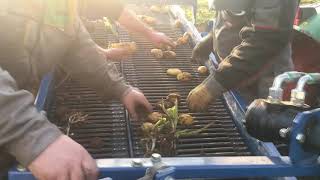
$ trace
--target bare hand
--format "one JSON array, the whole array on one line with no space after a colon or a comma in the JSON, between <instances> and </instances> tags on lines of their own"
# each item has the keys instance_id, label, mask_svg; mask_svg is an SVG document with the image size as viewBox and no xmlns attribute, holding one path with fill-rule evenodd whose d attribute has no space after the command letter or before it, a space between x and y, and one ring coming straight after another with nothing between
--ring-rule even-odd
<instances>
[{"instance_id":1,"label":"bare hand","mask_svg":"<svg viewBox=\"0 0 320 180\"><path fill-rule=\"evenodd\" d=\"M98 169L96 163L89 154L82 146L75 142L66 135L61 136L44 151L31 163L28 167L35 177L40 180L97 180L98 176Z\"/></svg>"},{"instance_id":2,"label":"bare hand","mask_svg":"<svg viewBox=\"0 0 320 180\"><path fill-rule=\"evenodd\" d=\"M152 112L152 107L151 105L146 98L140 91L136 89L132 89L129 93L125 95L122 99L123 104L124 104L127 109L133 120L137 120L138 119L138 115L137 110L139 107L143 108L149 112Z\"/></svg>"},{"instance_id":3,"label":"bare hand","mask_svg":"<svg viewBox=\"0 0 320 180\"><path fill-rule=\"evenodd\" d=\"M120 48L113 48L109 49L106 49L105 52L106 58L109 60L122 60L126 58L132 54L132 53L127 50L128 49Z\"/></svg>"},{"instance_id":4,"label":"bare hand","mask_svg":"<svg viewBox=\"0 0 320 180\"><path fill-rule=\"evenodd\" d=\"M163 45L167 46L171 46L171 47L175 48L176 45L175 44L172 40L173 39L171 39L163 33L159 32L152 32L150 36L149 37L150 41L157 47L159 47Z\"/></svg>"}]
</instances>

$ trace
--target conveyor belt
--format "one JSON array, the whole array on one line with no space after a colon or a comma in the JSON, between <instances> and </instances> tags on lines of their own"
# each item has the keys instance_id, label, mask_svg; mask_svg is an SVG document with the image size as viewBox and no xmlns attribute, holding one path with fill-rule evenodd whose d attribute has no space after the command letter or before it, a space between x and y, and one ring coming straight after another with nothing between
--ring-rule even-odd
<instances>
[{"instance_id":1,"label":"conveyor belt","mask_svg":"<svg viewBox=\"0 0 320 180\"><path fill-rule=\"evenodd\" d=\"M188 61L192 51L190 46L186 45L176 49L177 59L157 60L151 56L150 51L153 48L151 43L146 41L144 38L135 36L131 38L124 30L120 30L120 41L126 42L133 41L137 43L138 51L133 57L123 62L123 72L126 78L132 85L141 89L151 103L154 104L166 96L171 92L177 92L182 95L182 102L178 109L183 113L189 113L185 101L190 90L201 82L206 77L200 77L196 71L199 66L193 65ZM250 154L231 117L223 100L219 99L215 104L210 106L208 113L194 113L191 115L195 117L195 123L191 129L199 129L212 122L215 122L209 129L199 135L179 139L177 146L177 156L227 156L250 155ZM132 135L134 156L139 157L143 156L143 150L140 145L141 134L140 130L141 122L132 122ZM192 73L194 79L190 82L178 82L175 77L169 77L166 73L167 68L179 68L183 71ZM155 28L165 33L172 38L176 39L182 35L177 29L173 29L167 25L160 25Z\"/></svg>"},{"instance_id":2,"label":"conveyor belt","mask_svg":"<svg viewBox=\"0 0 320 180\"><path fill-rule=\"evenodd\" d=\"M79 127L71 126L70 136L79 143L85 147L94 158L122 158L129 157L129 152L127 134L127 125L125 115L126 117L125 111L121 103L117 101L113 101L106 104L100 100L95 91L83 85L76 80L72 80L68 79L56 90L56 94L49 112L49 118L59 125L66 124L55 121L59 112L56 112L57 107L61 107L66 108L70 111L81 112L88 115L88 119L85 124L84 124ZM106 33L105 28L100 26L96 28L92 35L94 40L99 43L117 40L111 35ZM118 68L120 69L120 63L116 63Z\"/></svg>"},{"instance_id":3,"label":"conveyor belt","mask_svg":"<svg viewBox=\"0 0 320 180\"><path fill-rule=\"evenodd\" d=\"M68 80L57 89L56 96L49 112L50 119L55 120L57 114L56 110L58 106L65 106L69 109L81 112L88 114L88 122L79 127L71 127L71 137L81 144L92 154L94 158L131 157L142 157L144 153L140 145L141 136L140 131L141 122L131 122L127 116L123 107L119 102L102 103L94 91L82 85L77 80ZM130 84L141 89L145 94L149 101L154 104L162 98L167 96L171 92L179 92L182 96L182 101L179 108L181 113L189 113L185 101L190 90L201 82L206 77L198 75L197 70L198 66L190 63L189 58L193 49L187 44L176 49L177 57L175 60L156 60L149 54L152 48L152 44L143 38L136 36L129 36L126 31L119 29L119 41L135 41L138 46L138 51L135 55L120 63L116 63L119 70ZM195 124L190 128L195 129L199 129L212 122L215 123L204 132L196 136L185 137L178 140L176 156L242 156L251 155L243 139L237 129L223 99L219 99L215 104L210 106L208 113L193 113L195 120ZM184 71L192 73L194 79L190 82L179 82L173 77L168 77L165 71L169 68L179 68ZM98 26L92 34L93 39L98 43L102 45L111 41L116 42L115 36L111 34L107 34L105 28ZM166 19L161 14L161 22L155 28L175 39L182 35L180 30L171 27ZM95 147L93 141L98 140L104 145Z\"/></svg>"}]
</instances>

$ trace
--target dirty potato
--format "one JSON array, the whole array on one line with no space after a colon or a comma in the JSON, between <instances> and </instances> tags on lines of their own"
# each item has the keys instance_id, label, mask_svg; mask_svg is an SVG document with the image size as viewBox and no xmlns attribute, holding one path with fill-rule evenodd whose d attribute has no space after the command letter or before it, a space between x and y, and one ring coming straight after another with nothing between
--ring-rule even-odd
<instances>
[{"instance_id":1,"label":"dirty potato","mask_svg":"<svg viewBox=\"0 0 320 180\"><path fill-rule=\"evenodd\" d=\"M153 123L154 124L158 122L163 116L164 115L158 112L154 112L150 114L149 114L147 118L147 121Z\"/></svg>"},{"instance_id":2,"label":"dirty potato","mask_svg":"<svg viewBox=\"0 0 320 180\"><path fill-rule=\"evenodd\" d=\"M194 123L194 120L192 116L188 114L181 114L179 117L179 124L184 125L190 126L191 125Z\"/></svg>"},{"instance_id":3,"label":"dirty potato","mask_svg":"<svg viewBox=\"0 0 320 180\"><path fill-rule=\"evenodd\" d=\"M163 51L160 49L153 49L152 48L151 53L156 59L160 59L163 58Z\"/></svg>"},{"instance_id":4,"label":"dirty potato","mask_svg":"<svg viewBox=\"0 0 320 180\"><path fill-rule=\"evenodd\" d=\"M157 101L156 105L155 105L158 110L162 111L163 110L162 107L163 105L165 109L172 108L174 105L174 103L170 102L167 100L163 100L162 102L162 100L158 102Z\"/></svg>"},{"instance_id":5,"label":"dirty potato","mask_svg":"<svg viewBox=\"0 0 320 180\"><path fill-rule=\"evenodd\" d=\"M160 13L161 11L161 7L154 5L150 7L150 11L156 13Z\"/></svg>"},{"instance_id":6,"label":"dirty potato","mask_svg":"<svg viewBox=\"0 0 320 180\"><path fill-rule=\"evenodd\" d=\"M183 27L182 26L182 22L180 20L176 20L174 23L174 27L179 28Z\"/></svg>"},{"instance_id":7,"label":"dirty potato","mask_svg":"<svg viewBox=\"0 0 320 180\"><path fill-rule=\"evenodd\" d=\"M163 58L168 59L175 59L176 57L176 53L172 51L164 51L163 54Z\"/></svg>"},{"instance_id":8,"label":"dirty potato","mask_svg":"<svg viewBox=\"0 0 320 180\"><path fill-rule=\"evenodd\" d=\"M137 46L135 42L123 42L119 43L111 43L109 46L109 48L121 48L126 50L130 53L132 53L136 52L137 48Z\"/></svg>"},{"instance_id":9,"label":"dirty potato","mask_svg":"<svg viewBox=\"0 0 320 180\"><path fill-rule=\"evenodd\" d=\"M178 39L176 43L178 44L176 45L184 45L188 43L189 42L190 34L191 33L185 32L183 36Z\"/></svg>"},{"instance_id":10,"label":"dirty potato","mask_svg":"<svg viewBox=\"0 0 320 180\"><path fill-rule=\"evenodd\" d=\"M180 101L181 97L181 95L177 93L171 93L167 96L166 100L173 103L178 102Z\"/></svg>"},{"instance_id":11,"label":"dirty potato","mask_svg":"<svg viewBox=\"0 0 320 180\"><path fill-rule=\"evenodd\" d=\"M201 75L207 75L208 73L208 68L205 66L202 66L198 67L198 73Z\"/></svg>"},{"instance_id":12,"label":"dirty potato","mask_svg":"<svg viewBox=\"0 0 320 180\"><path fill-rule=\"evenodd\" d=\"M143 22L149 25L153 25L157 23L156 19L152 17L143 15L138 15L138 18Z\"/></svg>"},{"instance_id":13,"label":"dirty potato","mask_svg":"<svg viewBox=\"0 0 320 180\"><path fill-rule=\"evenodd\" d=\"M182 81L190 81L192 79L192 75L191 74L187 72L184 72L177 75L177 80Z\"/></svg>"},{"instance_id":14,"label":"dirty potato","mask_svg":"<svg viewBox=\"0 0 320 180\"><path fill-rule=\"evenodd\" d=\"M153 124L149 122L146 122L142 124L141 128L144 134L145 133L146 134L150 134L152 131L154 127L154 124Z\"/></svg>"},{"instance_id":15,"label":"dirty potato","mask_svg":"<svg viewBox=\"0 0 320 180\"><path fill-rule=\"evenodd\" d=\"M167 70L167 74L171 76L176 76L181 73L183 72L179 69L177 68L171 68Z\"/></svg>"}]
</instances>

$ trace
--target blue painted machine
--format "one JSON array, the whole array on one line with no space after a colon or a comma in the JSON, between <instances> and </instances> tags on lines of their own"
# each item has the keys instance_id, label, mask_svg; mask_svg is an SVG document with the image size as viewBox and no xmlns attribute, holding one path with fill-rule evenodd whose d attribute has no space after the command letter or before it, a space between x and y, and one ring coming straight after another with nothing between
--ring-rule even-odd
<instances>
[{"instance_id":1,"label":"blue painted machine","mask_svg":"<svg viewBox=\"0 0 320 180\"><path fill-rule=\"evenodd\" d=\"M310 128L310 123L317 125L320 120L320 109L306 109L298 112L291 118L286 118L292 122L290 127L281 128L282 135L287 139L286 143L280 143L262 142L250 136L244 126L246 106L237 94L233 92L226 92L223 98L209 108L209 113L193 114L197 122L195 128L199 128L205 123L214 121L215 125L204 134L179 140L175 157L162 157L158 154L153 154L151 158L143 158L143 153L139 143L139 122L131 122L126 111L119 102L112 101L108 104L103 104L92 90L74 80L65 79L62 85L56 82L56 75L52 73L43 79L36 102L39 111L45 110L50 120L56 120L60 97L66 106L81 110L89 114L90 123L82 128L73 130L70 136L83 145L97 160L101 178L109 177L115 180L133 180L141 178L146 180L205 179L248 178L252 179L261 177L267 179L294 179L301 176L320 176L320 166L318 162L319 149L311 150L305 146L310 139L311 134L307 132ZM186 96L190 89L204 78L195 73L196 80L190 84L177 85L176 80L162 76L162 71L169 67L175 66L190 71L196 67L185 60L190 56L191 46L186 46L177 50L177 59L173 62L163 62L155 61L142 52L121 63L117 63L118 67L129 83L142 89L152 104L164 96L173 88L181 92L182 97ZM181 8L177 6L170 6L171 16L170 21L178 19L184 24L180 33L164 24L154 27L172 36L176 37L185 32L191 32L193 44L200 40L200 36L193 24L187 21ZM120 41L134 41L145 50L153 47L139 37L131 37L124 29L118 28ZM13 168L9 173L9 180L34 180L30 172L20 168ZM277 146L287 143L289 151L288 155L280 155ZM212 53L206 65L213 71L217 63ZM97 37L93 32L93 37L99 40L112 41L105 33ZM95 148L97 143L91 143L98 137L103 145ZM182 110L186 110L186 106L182 106Z\"/></svg>"}]
</instances>

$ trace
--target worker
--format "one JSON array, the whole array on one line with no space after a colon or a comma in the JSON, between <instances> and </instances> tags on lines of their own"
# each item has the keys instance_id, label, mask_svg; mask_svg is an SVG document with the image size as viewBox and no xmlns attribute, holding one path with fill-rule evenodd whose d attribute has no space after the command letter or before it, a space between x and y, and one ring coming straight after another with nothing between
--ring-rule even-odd
<instances>
[{"instance_id":1,"label":"worker","mask_svg":"<svg viewBox=\"0 0 320 180\"><path fill-rule=\"evenodd\" d=\"M120 100L128 110L133 119L137 119L136 108L141 107L151 111L151 106L142 92L126 84L113 63L105 60L105 55L96 45L83 25L78 15L76 0L48 0L44 1L34 0L5 0L0 2L0 117L0 171L4 170L12 159L16 159L21 165L28 168L38 180L97 180L97 167L95 161L83 147L65 135L54 125L49 122L46 116L38 111L34 105L34 97L29 90L33 88L33 84L37 84L43 75L51 71L57 64L72 76L80 80L96 90L99 95L105 100L114 99ZM153 42L158 42L162 43L167 41L164 34L147 29ZM115 19L118 18L121 23L123 18L136 19L124 16L119 12L123 10L120 5L117 9L106 14ZM138 23L136 29L142 33L146 29ZM105 7L110 10L110 7Z\"/></svg>"},{"instance_id":2,"label":"worker","mask_svg":"<svg viewBox=\"0 0 320 180\"><path fill-rule=\"evenodd\" d=\"M209 55L213 50L220 62L216 71L190 92L187 100L190 110L195 111L205 111L210 103L212 103L226 91L237 88L247 90L246 92L250 91L253 86L257 89L257 93L251 94L251 99L258 97L267 97L268 89L272 84L273 77L285 71L289 71L293 69L291 57L291 48L290 43L293 30L293 23L297 6L298 6L298 0L214 0L212 2L217 12L217 20L213 31L206 37L201 40L193 50L192 59L201 63L205 60L207 60Z\"/></svg>"},{"instance_id":3,"label":"worker","mask_svg":"<svg viewBox=\"0 0 320 180\"><path fill-rule=\"evenodd\" d=\"M174 47L175 45L173 41L163 33L154 30L146 25L141 21L137 18L136 14L128 9L125 5L125 1L105 0L80 0L80 11L81 15L89 19L95 20L96 19L100 19L107 16L111 19L116 20L124 27L128 30L134 33L141 35L151 42L157 47L160 47L164 45ZM100 48L105 53L108 58L112 59L116 59L128 56L131 53L126 50L119 48L106 49Z\"/></svg>"}]
</instances>

